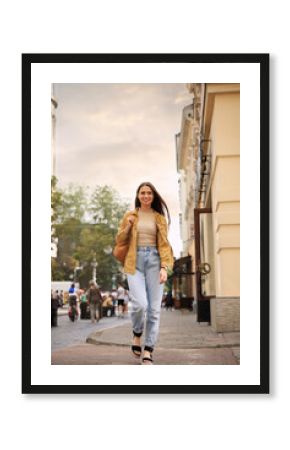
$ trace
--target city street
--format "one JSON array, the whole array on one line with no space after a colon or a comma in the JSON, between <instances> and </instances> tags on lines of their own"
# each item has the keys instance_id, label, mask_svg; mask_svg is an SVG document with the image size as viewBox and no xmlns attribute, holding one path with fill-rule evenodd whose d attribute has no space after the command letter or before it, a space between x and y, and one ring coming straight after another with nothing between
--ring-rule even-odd
<instances>
[{"instance_id":1,"label":"city street","mask_svg":"<svg viewBox=\"0 0 290 450\"><path fill-rule=\"evenodd\" d=\"M93 280L107 294L124 289L125 279L124 274L134 274L136 270L136 247L147 247L146 254L142 251L138 257L155 259L160 268L160 283L166 282L167 301L177 309L161 311L159 340L155 342L143 333L142 344L154 345L154 364L240 364L240 324L240 82L221 83L190 82L183 85L179 83L136 83L129 86L109 84L74 84L52 83L51 88L52 138L52 177L51 181L52 245L51 273L53 282L66 284L51 287L64 292L90 285L89 295L101 296L88 280ZM83 319L73 323L59 311L59 326L52 330L52 364L132 364L132 327L129 316L124 320L117 317L105 317L97 325ZM147 301L157 287L151 276L151 262L145 275ZM93 151L84 159L83 148L91 145L90 134L104 165L100 167ZM127 165L124 171L124 152L116 151L115 132L124 144ZM98 128L92 123L90 115L82 116L83 112L94 111L95 117L105 117ZM158 180L158 188L150 182L141 182L143 172ZM157 134L153 148L151 144L152 121L162 132ZM165 140L171 141L175 135L175 148L164 153ZM150 150L150 158L143 158L140 166L141 148ZM132 114L142 118L142 128L132 122ZM86 177L87 189L83 185L82 175L88 172L89 167L91 172ZM128 129L132 147L127 155ZM171 174L160 179L160 160L164 173ZM111 131L112 123L118 124L113 137ZM70 147L77 148L72 162ZM139 284L135 294L132 285L132 296L139 297ZM70 158L70 170L67 171L66 158ZM74 128L80 131L77 136L72 136ZM219 107L212 109L213 103L218 101ZM119 300L126 294L117 293ZM142 330L143 323L135 326ZM108 167L112 176L108 179ZM102 145L105 135L106 147ZM124 254L119 259L118 251Z\"/></svg>"},{"instance_id":2,"label":"city street","mask_svg":"<svg viewBox=\"0 0 290 450\"><path fill-rule=\"evenodd\" d=\"M58 327L51 327L51 351L53 351L79 344L85 343L87 338L91 333L120 325L120 323L129 322L128 318L123 319L116 317L104 317L99 322L94 324L89 319L78 319L77 321L73 322L69 319L66 307L58 309Z\"/></svg>"},{"instance_id":3,"label":"city street","mask_svg":"<svg viewBox=\"0 0 290 450\"><path fill-rule=\"evenodd\" d=\"M161 365L238 365L240 361L240 332L222 333L216 333L209 324L196 322L196 314L187 310L168 310L162 309L161 313L160 332L158 343L154 352L154 364ZM140 359L133 358L130 349L132 334L130 317L123 319L116 317L104 317L99 323L93 324L88 320L79 320L73 323L66 316L59 316L59 326L52 329L52 357L51 364L56 365L125 365L140 364Z\"/></svg>"}]
</instances>

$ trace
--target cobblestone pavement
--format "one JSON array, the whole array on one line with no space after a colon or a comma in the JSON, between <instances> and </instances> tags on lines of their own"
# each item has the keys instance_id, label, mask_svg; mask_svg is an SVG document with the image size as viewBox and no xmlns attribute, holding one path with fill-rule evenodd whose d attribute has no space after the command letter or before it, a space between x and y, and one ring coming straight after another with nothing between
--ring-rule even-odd
<instances>
[{"instance_id":1,"label":"cobblestone pavement","mask_svg":"<svg viewBox=\"0 0 290 450\"><path fill-rule=\"evenodd\" d=\"M59 350L52 353L52 364L57 365L138 365L142 362L131 354L129 347L105 345L82 344ZM154 361L154 365L237 365L238 363L232 348L214 348L192 349L165 349L158 347L155 352Z\"/></svg>"},{"instance_id":2,"label":"cobblestone pavement","mask_svg":"<svg viewBox=\"0 0 290 450\"><path fill-rule=\"evenodd\" d=\"M99 322L94 324L89 320L79 319L73 323L68 317L66 309L59 309L58 320L58 327L51 327L51 349L52 351L78 344L85 343L88 336L92 333L104 329L120 325L120 321L129 322L129 318L125 319L120 319L117 317L104 317Z\"/></svg>"},{"instance_id":3,"label":"cobblestone pavement","mask_svg":"<svg viewBox=\"0 0 290 450\"><path fill-rule=\"evenodd\" d=\"M157 347L182 349L203 348L211 348L239 347L240 341L240 337L239 332L227 333L216 333L208 323L198 323L196 320L196 315L187 310L175 310L171 311L162 310L160 324L160 332ZM87 342L98 344L130 345L132 332L130 322L127 322L124 326L108 330L97 330L89 336Z\"/></svg>"},{"instance_id":4,"label":"cobblestone pavement","mask_svg":"<svg viewBox=\"0 0 290 450\"><path fill-rule=\"evenodd\" d=\"M169 311L163 310L161 316L160 335L159 340L154 352L154 365L223 365L238 365L240 354L239 348L240 342L239 332L229 333L215 333L208 324L200 324L196 322L196 316L191 312L185 310ZM130 350L132 332L129 319L121 320L116 317L113 327L101 329L92 324L95 329L87 335L87 342L55 350L52 354L52 364L117 365L127 365L140 364L140 360L133 357Z\"/></svg>"}]
</instances>

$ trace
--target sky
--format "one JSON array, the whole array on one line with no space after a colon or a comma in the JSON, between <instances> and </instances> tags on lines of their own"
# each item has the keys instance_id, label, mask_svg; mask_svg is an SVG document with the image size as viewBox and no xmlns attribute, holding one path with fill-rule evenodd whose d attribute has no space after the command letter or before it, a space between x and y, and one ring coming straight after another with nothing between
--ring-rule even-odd
<instances>
[{"instance_id":1,"label":"sky","mask_svg":"<svg viewBox=\"0 0 290 450\"><path fill-rule=\"evenodd\" d=\"M176 158L175 135L180 131L183 108L193 102L185 84L54 84L53 89L58 106L56 112L55 148L56 154L56 174L59 186L63 188L73 183L93 188L97 185L109 184L118 191L121 197L133 207L137 185L144 181L150 181L165 200L169 208L172 220L169 233L169 238L176 257L180 255L181 245L179 233L179 223L178 175L176 167Z\"/></svg>"}]
</instances>

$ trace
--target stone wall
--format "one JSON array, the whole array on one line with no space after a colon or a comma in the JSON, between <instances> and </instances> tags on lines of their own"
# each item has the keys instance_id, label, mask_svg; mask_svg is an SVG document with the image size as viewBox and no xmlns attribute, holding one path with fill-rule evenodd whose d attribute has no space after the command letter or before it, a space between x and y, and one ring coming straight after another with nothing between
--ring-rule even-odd
<instances>
[{"instance_id":1,"label":"stone wall","mask_svg":"<svg viewBox=\"0 0 290 450\"><path fill-rule=\"evenodd\" d=\"M214 331L219 332L231 332L240 330L240 297L222 298L218 297L210 300L211 318L211 325Z\"/></svg>"}]
</instances>

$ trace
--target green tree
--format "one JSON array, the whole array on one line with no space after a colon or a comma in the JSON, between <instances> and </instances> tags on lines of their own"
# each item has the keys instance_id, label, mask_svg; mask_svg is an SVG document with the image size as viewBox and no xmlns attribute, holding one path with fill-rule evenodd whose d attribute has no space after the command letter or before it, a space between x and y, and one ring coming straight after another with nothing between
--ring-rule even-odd
<instances>
[{"instance_id":1,"label":"green tree","mask_svg":"<svg viewBox=\"0 0 290 450\"><path fill-rule=\"evenodd\" d=\"M79 186L74 184L70 184L66 190L61 191L61 204L58 209L58 219L59 223L63 223L72 219L83 223L86 218L86 215L89 208L88 199L88 187Z\"/></svg>"},{"instance_id":2,"label":"green tree","mask_svg":"<svg viewBox=\"0 0 290 450\"><path fill-rule=\"evenodd\" d=\"M52 183L52 216L53 238L57 238L57 259L53 258L51 269L53 280L66 280L71 279L74 275L75 269L78 265L78 261L74 255L77 245L78 245L81 232L88 206L88 199L87 188L71 184L67 189L61 190L56 188L57 180L53 176Z\"/></svg>"},{"instance_id":3,"label":"green tree","mask_svg":"<svg viewBox=\"0 0 290 450\"><path fill-rule=\"evenodd\" d=\"M92 265L95 259L97 263L96 274L98 282L103 289L111 289L113 275L117 275L121 267L112 255L112 251L115 244L115 238L121 218L129 206L126 202L122 201L117 191L108 185L104 186L97 186L91 196L89 212L92 219L92 223L85 226L81 233L79 244L75 254L77 258L81 263L84 268L80 276L80 280L88 282L88 279L92 277Z\"/></svg>"},{"instance_id":4,"label":"green tree","mask_svg":"<svg viewBox=\"0 0 290 450\"><path fill-rule=\"evenodd\" d=\"M52 233L52 237L54 237L54 225L57 223L60 212L62 205L62 191L57 188L57 184L58 180L55 176L52 176L51 179L51 221Z\"/></svg>"},{"instance_id":5,"label":"green tree","mask_svg":"<svg viewBox=\"0 0 290 450\"><path fill-rule=\"evenodd\" d=\"M103 186L96 186L96 187L91 197L91 202L90 211L92 215L94 222L108 225L112 229L117 230L120 221L125 212L128 208L128 204L123 202L120 197L117 191L110 186L105 185Z\"/></svg>"},{"instance_id":6,"label":"green tree","mask_svg":"<svg viewBox=\"0 0 290 450\"><path fill-rule=\"evenodd\" d=\"M127 209L129 205L122 200L116 190L109 186L97 186L88 200L87 189L80 186L70 185L67 189L60 191L58 207L54 227L56 236L58 240L58 252L57 259L52 262L52 279L69 279L74 273L82 287L86 287L93 274L92 263L97 262L96 274L98 282L103 289L112 289L112 278L120 272L120 265L112 255L112 250L115 244L115 238L120 220ZM78 272L76 267L82 267Z\"/></svg>"},{"instance_id":7,"label":"green tree","mask_svg":"<svg viewBox=\"0 0 290 450\"><path fill-rule=\"evenodd\" d=\"M75 256L75 252L78 244L82 228L82 223L78 220L71 218L72 219L67 219L62 223L55 225L55 233L58 242L57 246L58 248L56 262L57 260L57 265L55 266L57 274L62 273L62 279L67 280L71 278L74 274L75 267L79 266L78 265L78 261ZM53 273L53 278L57 275Z\"/></svg>"}]
</instances>

